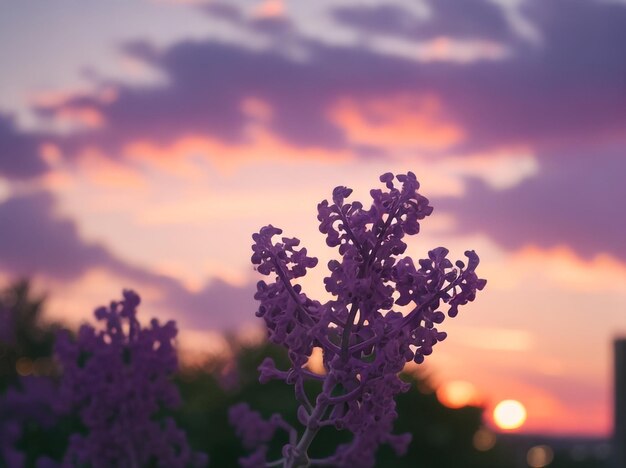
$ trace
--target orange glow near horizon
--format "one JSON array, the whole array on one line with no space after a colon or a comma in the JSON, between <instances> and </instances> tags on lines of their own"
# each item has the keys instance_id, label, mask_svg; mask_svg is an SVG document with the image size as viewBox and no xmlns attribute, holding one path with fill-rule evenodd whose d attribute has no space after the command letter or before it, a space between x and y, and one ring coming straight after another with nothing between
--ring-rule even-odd
<instances>
[{"instance_id":1,"label":"orange glow near horizon","mask_svg":"<svg viewBox=\"0 0 626 468\"><path fill-rule=\"evenodd\" d=\"M516 400L504 400L497 404L493 411L493 417L494 421L498 427L503 430L514 430L520 428L525 423L527 416L526 409L523 404Z\"/></svg>"},{"instance_id":2,"label":"orange glow near horizon","mask_svg":"<svg viewBox=\"0 0 626 468\"><path fill-rule=\"evenodd\" d=\"M450 408L459 408L467 406L475 406L480 405L481 402L476 388L472 383L465 381L458 380L445 383L436 390L436 394L439 401L444 405Z\"/></svg>"}]
</instances>

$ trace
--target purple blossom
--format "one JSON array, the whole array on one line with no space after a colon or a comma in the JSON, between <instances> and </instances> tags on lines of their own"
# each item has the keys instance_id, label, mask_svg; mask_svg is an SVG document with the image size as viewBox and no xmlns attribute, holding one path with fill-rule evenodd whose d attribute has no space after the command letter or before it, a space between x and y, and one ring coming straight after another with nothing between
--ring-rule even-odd
<instances>
[{"instance_id":1,"label":"purple blossom","mask_svg":"<svg viewBox=\"0 0 626 468\"><path fill-rule=\"evenodd\" d=\"M51 379L30 376L21 378L17 385L9 388L0 398L0 465L12 468L19 468L25 466L26 456L15 447L22 437L24 426L30 423L34 423L43 428L47 429L52 428L59 418L59 411L56 405L57 397L56 387ZM37 466L54 466L52 461L43 458L37 461Z\"/></svg>"},{"instance_id":2,"label":"purple blossom","mask_svg":"<svg viewBox=\"0 0 626 468\"><path fill-rule=\"evenodd\" d=\"M269 282L259 281L255 297L260 303L257 315L265 321L271 341L287 348L292 365L288 370L279 370L268 357L259 368L261 383L276 378L293 384L299 404L298 417L305 430L298 436L296 429L286 426L291 441L283 448L283 459L266 463L267 443L277 429L258 415L236 418L237 431L247 448L256 448L255 452L242 462L249 466L274 466L281 464L286 467L320 465L368 467L374 465L377 447L388 442L400 456L408 447L411 435L391 435L396 415L395 396L410 387L397 376L409 360L421 363L447 335L436 327L448 316L456 317L459 307L475 299L476 291L484 288L486 282L475 274L479 257L472 251L466 251L467 265L459 260L454 264L447 258L448 250L442 247L431 250L426 258L415 263L410 257L402 257L407 247L403 236L418 234L421 220L433 212L428 200L418 193L419 185L414 174L410 172L393 177L390 172L380 177L386 188L371 190L372 204L368 210L358 201L347 202L353 190L342 186L333 189L332 202L322 201L318 206L318 219L328 247L337 247L341 258L328 262L329 275L323 281L332 298L323 304L308 297L294 281L316 265L317 259L307 256L306 248L299 248L299 239L283 237L274 241L283 232L269 224L254 235L252 262L260 273L271 278ZM353 439L322 459L310 460L307 451L318 430L325 425L352 432ZM323 349L324 376L316 375L304 368L315 346ZM303 389L306 379L322 380L322 390L312 402ZM394 306L403 307L404 313L394 310ZM236 407L235 412L244 412L243 407Z\"/></svg>"},{"instance_id":3,"label":"purple blossom","mask_svg":"<svg viewBox=\"0 0 626 468\"><path fill-rule=\"evenodd\" d=\"M246 403L241 403L231 407L228 414L230 423L235 427L237 436L241 439L244 448L249 449L253 449L270 441L273 437L276 428L268 421L264 420L258 412L252 411Z\"/></svg>"},{"instance_id":4,"label":"purple blossom","mask_svg":"<svg viewBox=\"0 0 626 468\"><path fill-rule=\"evenodd\" d=\"M68 466L89 465L95 468L115 466L134 467L146 466L152 463L165 467L182 467L206 464L206 456L192 452L187 442L185 433L179 429L171 418L158 418L156 413L174 408L179 404L179 393L171 378L178 368L177 354L173 344L178 331L173 320L162 325L154 318L148 327L142 327L136 317L136 310L141 298L133 292L125 290L121 302L112 302L109 307L100 307L95 312L95 318L105 326L99 331L87 324L80 328L77 340L73 341L68 334L62 334L57 338L56 352L63 369L60 391L61 401L68 410L76 410L87 431L87 435L73 434L64 461Z\"/></svg>"},{"instance_id":5,"label":"purple blossom","mask_svg":"<svg viewBox=\"0 0 626 468\"><path fill-rule=\"evenodd\" d=\"M228 414L230 424L235 427L236 434L241 440L244 448L254 451L247 457L244 457L239 460L240 464L243 468L253 468L266 465L267 443L271 441L278 429L282 429L288 432L291 444L296 442L297 434L293 428L278 414L274 414L267 420L263 419L260 413L252 410L247 403L241 403L231 407Z\"/></svg>"}]
</instances>

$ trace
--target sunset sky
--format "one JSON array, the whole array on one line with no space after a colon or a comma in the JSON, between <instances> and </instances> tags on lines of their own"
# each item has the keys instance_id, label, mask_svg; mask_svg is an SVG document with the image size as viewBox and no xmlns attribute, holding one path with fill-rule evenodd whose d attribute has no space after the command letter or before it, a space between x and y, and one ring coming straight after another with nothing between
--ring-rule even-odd
<instances>
[{"instance_id":1,"label":"sunset sky","mask_svg":"<svg viewBox=\"0 0 626 468\"><path fill-rule=\"evenodd\" d=\"M441 244L461 259L465 249L475 249L481 258L480 273L489 283L476 301L443 326L450 336L424 364L436 383L463 381L474 385L480 402L491 408L502 399L518 399L527 407L528 419L522 431L605 435L611 432L611 341L626 332L626 1L612 0L443 0L191 1L159 0L56 1L20 0L0 4L0 285L22 276L33 277L37 290L48 292L48 315L75 325L91 317L93 308L120 296L123 287L132 287L143 296L142 314L178 320L183 351L219 349L221 330L250 330L259 325L252 296L258 276L250 264L251 234L269 222L301 240L323 265L302 283L312 296L324 300L324 266L334 254L318 231L316 207L338 184L355 188L355 198L366 202L381 173L414 171L435 211L409 243L408 254L417 259Z\"/></svg>"}]
</instances>

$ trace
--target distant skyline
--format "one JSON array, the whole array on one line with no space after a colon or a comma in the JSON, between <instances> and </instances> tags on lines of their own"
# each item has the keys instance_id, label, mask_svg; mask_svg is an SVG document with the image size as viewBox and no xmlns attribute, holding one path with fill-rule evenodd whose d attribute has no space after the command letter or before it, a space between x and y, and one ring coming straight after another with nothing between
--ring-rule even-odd
<instances>
[{"instance_id":1,"label":"distant skyline","mask_svg":"<svg viewBox=\"0 0 626 468\"><path fill-rule=\"evenodd\" d=\"M140 313L178 320L182 349L192 351L220 348L220 331L255 328L253 289L258 278L249 262L251 234L269 222L298 238L324 265L332 256L317 229L316 206L337 185L348 185L365 204L381 173L414 171L435 210L406 252L415 259L441 244L460 258L466 249L475 249L481 258L480 274L489 284L475 303L444 327L450 336L425 365L435 382L469 381L489 409L503 399L520 400L529 413L521 432L606 435L612 430L612 339L626 335L626 184L622 181L626 172L626 2L614 0L440 0L208 1L146 0L95 2L25 0L0 4L0 264L2 285L22 276L32 277L38 290L49 292L49 315L77 324L126 286L138 290L144 299ZM321 271L303 282L313 295L324 296Z\"/></svg>"}]
</instances>

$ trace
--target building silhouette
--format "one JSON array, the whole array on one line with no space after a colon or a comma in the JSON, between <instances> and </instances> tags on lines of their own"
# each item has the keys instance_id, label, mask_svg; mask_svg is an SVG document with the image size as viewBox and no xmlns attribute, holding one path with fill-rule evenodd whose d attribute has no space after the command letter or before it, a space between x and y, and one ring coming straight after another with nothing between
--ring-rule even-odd
<instances>
[{"instance_id":1,"label":"building silhouette","mask_svg":"<svg viewBox=\"0 0 626 468\"><path fill-rule=\"evenodd\" d=\"M614 468L626 468L626 338L616 339L614 343L614 423L613 446L613 462Z\"/></svg>"}]
</instances>

